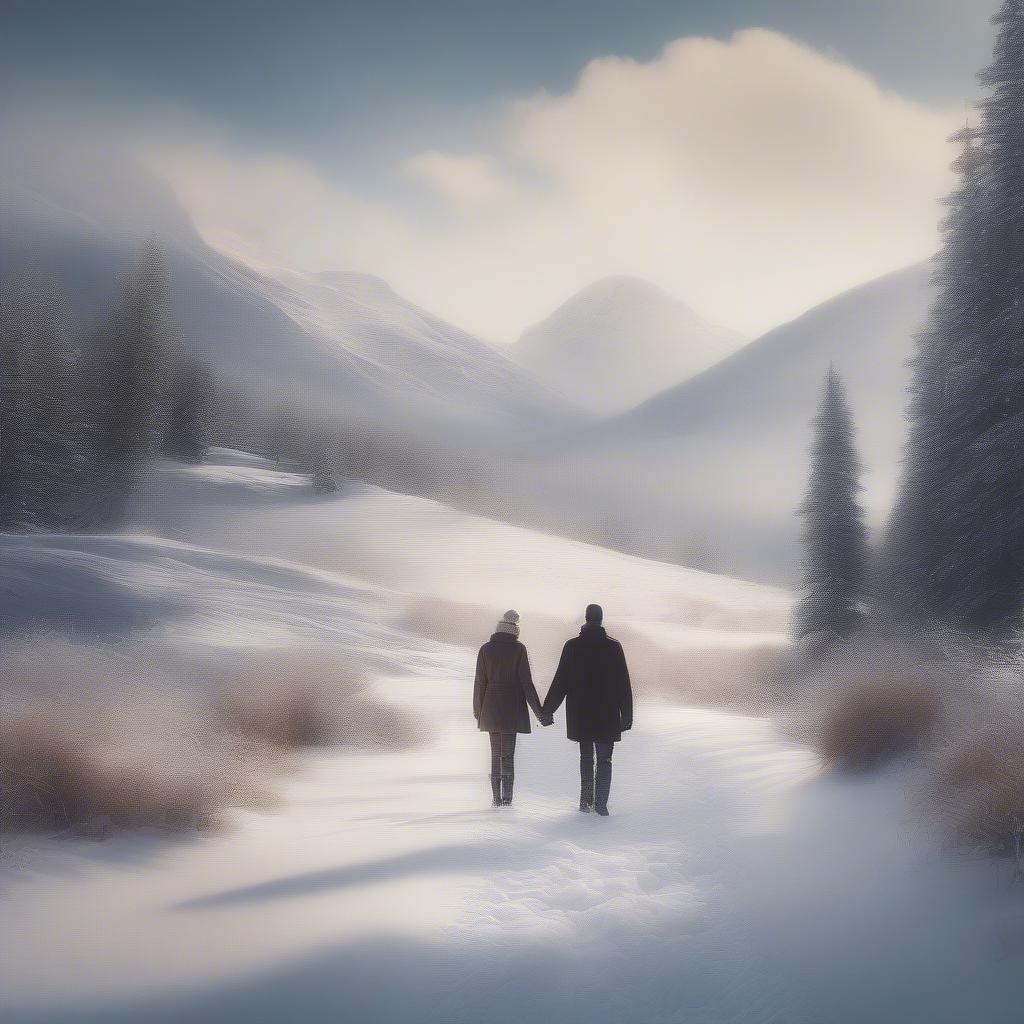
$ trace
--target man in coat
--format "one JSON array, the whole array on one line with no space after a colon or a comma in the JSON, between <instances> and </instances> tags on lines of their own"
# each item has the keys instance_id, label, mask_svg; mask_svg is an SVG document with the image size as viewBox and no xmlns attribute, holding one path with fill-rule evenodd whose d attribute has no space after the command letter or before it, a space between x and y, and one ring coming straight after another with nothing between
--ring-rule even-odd
<instances>
[{"instance_id":1,"label":"man in coat","mask_svg":"<svg viewBox=\"0 0 1024 1024\"><path fill-rule=\"evenodd\" d=\"M623 649L618 641L608 636L602 624L603 614L600 606L592 604L586 608L585 623L578 637L570 639L564 646L558 668L543 706L544 715L551 717L565 699L567 706L567 736L580 745L580 810L586 812L592 809L602 816L608 816L607 802L610 790L613 744L621 739L621 732L632 728L633 708L631 685Z\"/></svg>"}]
</instances>

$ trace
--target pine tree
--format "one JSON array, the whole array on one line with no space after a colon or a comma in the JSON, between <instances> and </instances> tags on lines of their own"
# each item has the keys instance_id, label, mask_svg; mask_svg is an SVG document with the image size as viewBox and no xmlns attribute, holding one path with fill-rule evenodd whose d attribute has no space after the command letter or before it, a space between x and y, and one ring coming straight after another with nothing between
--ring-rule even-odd
<instances>
[{"instance_id":1,"label":"pine tree","mask_svg":"<svg viewBox=\"0 0 1024 1024\"><path fill-rule=\"evenodd\" d=\"M906 467L890 533L890 576L903 609L914 615L1000 638L1020 631L1024 606L1024 203L1024 0L1005 0L994 21L999 28L992 62L979 78L989 91L975 145L969 133L963 133L962 183L950 200L951 210L937 276L939 288L928 329L919 340L912 395Z\"/></svg>"},{"instance_id":2,"label":"pine tree","mask_svg":"<svg viewBox=\"0 0 1024 1024\"><path fill-rule=\"evenodd\" d=\"M338 460L335 441L330 431L323 427L313 427L305 438L302 462L304 470L310 475L313 492L318 495L334 493L337 489Z\"/></svg>"},{"instance_id":3,"label":"pine tree","mask_svg":"<svg viewBox=\"0 0 1024 1024\"><path fill-rule=\"evenodd\" d=\"M27 466L27 454L23 427L25 399L24 389L25 353L28 347L28 320L23 292L14 282L4 281L0 287L0 530L11 531L23 529L26 522L23 487Z\"/></svg>"},{"instance_id":4,"label":"pine tree","mask_svg":"<svg viewBox=\"0 0 1024 1024\"><path fill-rule=\"evenodd\" d=\"M858 501L861 468L855 445L854 427L843 383L830 365L818 411L813 423L814 437L811 449L809 481L805 499L798 511L804 522L802 537L804 548L803 596L796 610L794 622L796 636L801 639L813 634L830 633L842 637L850 635L859 625L866 576L867 544L863 510Z\"/></svg>"},{"instance_id":5,"label":"pine tree","mask_svg":"<svg viewBox=\"0 0 1024 1024\"><path fill-rule=\"evenodd\" d=\"M205 460L209 448L214 388L213 376L204 362L194 358L188 358L180 361L172 383L166 425L161 447L163 454L172 459L186 463L199 464Z\"/></svg>"},{"instance_id":6,"label":"pine tree","mask_svg":"<svg viewBox=\"0 0 1024 1024\"><path fill-rule=\"evenodd\" d=\"M944 222L944 243L932 273L936 292L925 329L919 334L912 369L908 412L909 426L903 473L886 540L883 573L885 596L898 614L922 620L954 621L965 592L965 580L983 542L969 513L973 490L984 489L973 441L984 428L988 366L985 351L988 337L987 310L991 288L988 165L975 133L968 125L952 137L962 147L954 166L961 180L946 202L951 210ZM955 564L951 557L954 548L959 554Z\"/></svg>"},{"instance_id":7,"label":"pine tree","mask_svg":"<svg viewBox=\"0 0 1024 1024\"><path fill-rule=\"evenodd\" d=\"M998 31L992 62L979 78L990 93L983 104L981 140L987 163L986 200L987 232L983 258L987 287L981 305L984 332L979 355L969 364L968 387L959 404L971 441L972 476L961 477L953 497L968 525L960 540L974 538L973 546L954 551L948 569L958 588L952 607L954 621L995 634L1019 632L1024 608L1024 201L1024 0L1005 0L994 20Z\"/></svg>"},{"instance_id":8,"label":"pine tree","mask_svg":"<svg viewBox=\"0 0 1024 1024\"><path fill-rule=\"evenodd\" d=\"M92 341L89 366L83 375L90 393L90 430L93 434L97 499L92 512L93 526L108 528L122 525L131 499L140 485L146 468L154 454L163 431L168 390L166 368L178 341L171 316L169 279L164 259L159 251L150 246L122 282L120 300Z\"/></svg>"},{"instance_id":9,"label":"pine tree","mask_svg":"<svg viewBox=\"0 0 1024 1024\"><path fill-rule=\"evenodd\" d=\"M5 283L0 290L0 485L0 528L17 531L66 528L65 501L74 473L78 454L72 417L73 351L68 339L66 302L52 283L45 280L25 279Z\"/></svg>"}]
</instances>

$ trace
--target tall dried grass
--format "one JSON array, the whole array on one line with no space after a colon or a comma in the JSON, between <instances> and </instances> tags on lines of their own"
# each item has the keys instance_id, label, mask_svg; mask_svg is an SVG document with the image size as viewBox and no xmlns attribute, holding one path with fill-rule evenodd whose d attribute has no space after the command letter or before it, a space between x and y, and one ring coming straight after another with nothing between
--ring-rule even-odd
<instances>
[{"instance_id":1,"label":"tall dried grass","mask_svg":"<svg viewBox=\"0 0 1024 1024\"><path fill-rule=\"evenodd\" d=\"M218 721L232 733L283 749L339 744L360 747L393 749L409 745L421 737L419 729L408 714L376 697L359 666L331 651L290 651L248 660L241 670L224 682L212 700Z\"/></svg>"},{"instance_id":2,"label":"tall dried grass","mask_svg":"<svg viewBox=\"0 0 1024 1024\"><path fill-rule=\"evenodd\" d=\"M926 796L931 815L956 842L994 854L1014 857L1020 871L1024 866L1024 715L1019 705L1015 714L1006 715L982 728L951 732L937 745L931 760Z\"/></svg>"},{"instance_id":3,"label":"tall dried grass","mask_svg":"<svg viewBox=\"0 0 1024 1024\"><path fill-rule=\"evenodd\" d=\"M814 745L826 763L851 770L865 770L900 754L921 749L939 722L941 704L933 678L923 671L906 668L900 673L851 673L837 680L834 693L824 701L818 712L814 736Z\"/></svg>"},{"instance_id":4,"label":"tall dried grass","mask_svg":"<svg viewBox=\"0 0 1024 1024\"><path fill-rule=\"evenodd\" d=\"M392 747L414 741L417 732L404 713L375 699L362 680L339 659L288 654L249 659L228 683L182 680L139 653L91 646L47 635L18 643L0 656L0 830L76 829L99 834L120 827L206 828L216 824L229 807L266 807L273 802L273 778L290 764L286 752L302 746L341 743L373 748Z\"/></svg>"}]
</instances>

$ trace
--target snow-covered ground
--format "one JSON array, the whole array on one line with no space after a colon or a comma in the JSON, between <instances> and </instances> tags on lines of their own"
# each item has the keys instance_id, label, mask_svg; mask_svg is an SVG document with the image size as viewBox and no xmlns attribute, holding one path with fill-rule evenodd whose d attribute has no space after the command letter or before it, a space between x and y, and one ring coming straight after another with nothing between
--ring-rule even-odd
<instances>
[{"instance_id":1,"label":"snow-covered ground","mask_svg":"<svg viewBox=\"0 0 1024 1024\"><path fill-rule=\"evenodd\" d=\"M559 721L520 740L515 806L490 809L486 738L473 729L468 706L477 616L519 606L542 692L553 645L586 600L603 599L611 621L668 650L776 642L789 600L784 593L551 539L365 487L315 500L291 477L252 459L220 453L214 467L167 470L147 513L150 530L180 538L21 538L4 545L3 604L64 613L92 606L76 628L226 657L237 647L335 642L372 668L382 695L416 713L430 733L425 744L400 752L323 751L309 755L283 788L284 805L274 813L235 812L226 830L203 836L122 835L105 841L29 838L6 847L0 919L0 1019L6 1022L192 1021L679 1022L1016 1022L1024 992L1024 901L1005 873L980 860L950 858L935 848L917 819L911 772L844 781L820 773L811 754L780 738L768 720L676 705L639 686L636 726L616 749L610 819L578 814L575 754ZM438 625L461 614L461 622L446 634Z\"/></svg>"}]
</instances>

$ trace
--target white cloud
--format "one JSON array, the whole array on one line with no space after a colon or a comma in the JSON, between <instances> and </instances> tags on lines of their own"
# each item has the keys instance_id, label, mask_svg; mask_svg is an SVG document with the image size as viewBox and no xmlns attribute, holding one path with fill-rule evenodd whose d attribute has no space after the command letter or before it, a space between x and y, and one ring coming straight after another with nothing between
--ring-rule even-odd
<instances>
[{"instance_id":1,"label":"white cloud","mask_svg":"<svg viewBox=\"0 0 1024 1024\"><path fill-rule=\"evenodd\" d=\"M879 88L870 77L776 33L750 29L725 42L697 38L676 40L650 63L607 57L588 63L573 90L561 96L541 94L515 102L499 114L494 143L487 152L457 155L434 151L413 156L396 170L436 189L442 211L421 217L411 205L369 205L296 160L251 160L195 149L157 157L211 241L257 257L315 269L342 267L376 272L423 305L484 336L509 341L578 288L607 273L647 277L688 301L714 321L755 334L846 288L929 255L937 243L938 199L951 185L947 136L958 120L953 112L930 110Z\"/></svg>"},{"instance_id":2,"label":"white cloud","mask_svg":"<svg viewBox=\"0 0 1024 1024\"><path fill-rule=\"evenodd\" d=\"M451 155L431 150L406 160L405 169L408 175L431 186L446 200L458 209L469 213L516 199L516 187L500 175L491 159L484 156Z\"/></svg>"}]
</instances>

